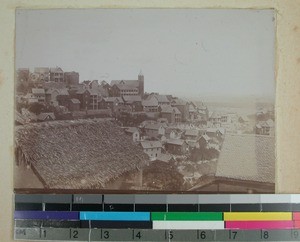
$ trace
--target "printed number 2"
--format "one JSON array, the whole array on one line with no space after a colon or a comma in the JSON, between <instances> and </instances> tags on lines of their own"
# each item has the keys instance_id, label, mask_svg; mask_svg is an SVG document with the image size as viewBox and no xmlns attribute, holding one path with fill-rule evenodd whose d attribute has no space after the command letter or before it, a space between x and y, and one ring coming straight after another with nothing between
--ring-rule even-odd
<instances>
[{"instance_id":1,"label":"printed number 2","mask_svg":"<svg viewBox=\"0 0 300 242\"><path fill-rule=\"evenodd\" d=\"M229 234L229 239L231 239L235 240L236 239L237 231L231 231L230 229Z\"/></svg>"},{"instance_id":2,"label":"printed number 2","mask_svg":"<svg viewBox=\"0 0 300 242\"><path fill-rule=\"evenodd\" d=\"M78 231L76 230L72 231L71 229L70 232L70 238L72 238L77 239L78 237Z\"/></svg>"}]
</instances>

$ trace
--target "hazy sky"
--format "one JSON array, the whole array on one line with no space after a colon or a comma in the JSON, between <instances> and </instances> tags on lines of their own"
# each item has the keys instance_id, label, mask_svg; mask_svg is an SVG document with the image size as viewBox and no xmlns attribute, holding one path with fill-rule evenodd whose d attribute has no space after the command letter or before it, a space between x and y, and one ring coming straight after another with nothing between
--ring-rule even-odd
<instances>
[{"instance_id":1,"label":"hazy sky","mask_svg":"<svg viewBox=\"0 0 300 242\"><path fill-rule=\"evenodd\" d=\"M32 69L36 67L51 67L60 66L65 71L78 71L80 75L80 81L91 79L105 80L122 79L136 79L141 69L145 78L145 91L150 92L155 91L160 93L194 97L203 96L255 96L274 97L275 92L274 63L274 48L275 43L274 14L272 10L193 10L189 9L179 10L132 9L132 10L89 9L84 10L17 10L16 21L16 67L27 67Z\"/></svg>"}]
</instances>

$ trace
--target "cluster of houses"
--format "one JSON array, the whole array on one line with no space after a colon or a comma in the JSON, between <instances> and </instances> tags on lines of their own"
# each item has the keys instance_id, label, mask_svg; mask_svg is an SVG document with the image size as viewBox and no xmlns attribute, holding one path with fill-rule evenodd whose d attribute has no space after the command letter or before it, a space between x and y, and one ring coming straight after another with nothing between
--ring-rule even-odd
<instances>
[{"instance_id":1,"label":"cluster of houses","mask_svg":"<svg viewBox=\"0 0 300 242\"><path fill-rule=\"evenodd\" d=\"M164 122L161 118L159 121L144 121L137 127L125 127L123 128L125 132L132 137L133 142L141 146L146 154L149 156L150 160L156 160L168 162L175 157L182 156L186 156L195 148L213 148L220 150L222 141L226 130L222 128L200 128L190 124L181 127L181 128L171 123Z\"/></svg>"},{"instance_id":2,"label":"cluster of houses","mask_svg":"<svg viewBox=\"0 0 300 242\"><path fill-rule=\"evenodd\" d=\"M107 116L116 117L122 112L137 113L143 113L150 119L164 119L169 123L178 123L197 120L205 123L208 119L208 111L207 107L203 105L197 106L195 103L186 101L171 95L162 95L158 93L144 93L144 76L140 72L136 80L112 80L109 85L106 81L99 82L98 80L79 82L79 74L76 72L64 72L60 67L56 68L35 68L33 73L30 73L29 69L19 69L17 73L17 83L29 84L33 87L25 91L19 90L16 95L16 102L19 103L29 105L36 103L47 106L51 106L59 109L68 116L83 118L83 116L87 116L93 114L106 114ZM54 113L49 113L43 114L44 120L40 118L28 118L28 111L23 111L19 110L18 117L24 116L25 122L44 121L55 119Z\"/></svg>"},{"instance_id":3,"label":"cluster of houses","mask_svg":"<svg viewBox=\"0 0 300 242\"><path fill-rule=\"evenodd\" d=\"M144 76L141 71L136 80L112 80L109 85L106 81L88 80L79 83L79 73L73 71L69 72L65 72L59 67L52 68L42 67L36 67L31 73L29 69L23 68L17 70L17 84L22 84L30 88L23 90L18 90L16 94L16 102L25 105L21 110L16 111L16 123L21 124L35 122L47 121L57 119L73 119L92 118L111 117L118 118L123 112L134 114L143 114L148 119L164 122L168 124L177 125L177 128L183 130L184 123L192 123L199 127L220 128L225 130L229 133L252 133L264 135L274 135L274 120L269 118L264 121L255 121L251 120L245 115L239 117L236 113L224 112L226 113L213 112L209 112L208 108L202 103L191 102L169 95L164 95L157 93L145 93L144 88ZM53 110L59 110L59 116L54 112L47 111L36 114L29 111L27 107L35 103L53 107ZM262 111L256 115L263 116L268 114Z\"/></svg>"},{"instance_id":4,"label":"cluster of houses","mask_svg":"<svg viewBox=\"0 0 300 242\"><path fill-rule=\"evenodd\" d=\"M80 129L84 126L91 135L97 130L97 138L106 148L102 150L103 167L98 167L99 154L93 157L98 170L103 170L109 160L114 160L115 154L126 147L126 155L131 159L124 159L124 155L117 155L120 169L118 174L127 169L133 169L141 167L144 160L157 161L164 164L172 165L172 161L179 161L177 169L184 177L184 179L191 177L196 180L196 186L192 189L207 189L211 191L227 191L228 187L232 188L234 179L239 179L241 184L239 189L257 189L257 180L261 183L259 189L263 192L273 190L273 173L264 168L267 161L272 168L274 136L274 113L265 110L249 115L239 115L234 112L210 112L202 102L193 102L169 95L163 95L159 93L146 93L144 89L144 75L140 72L135 80L113 80L109 83L105 81L91 80L79 82L79 72L64 72L60 67L52 68L37 67L31 73L29 69L18 69L17 78L16 106L15 117L16 124L21 124L16 128L24 131L23 138L27 139L26 125L20 125L35 122L51 121L57 119L69 119L73 121L61 121L36 124L46 127L47 135L41 134L43 138L50 136L59 126L66 137L75 133L67 132L66 127L73 125ZM206 180L205 173L195 172L184 172L185 167L192 164L193 169L198 169L195 165L203 163L191 158L196 154L212 149L219 155L216 177L210 178L213 182L203 185ZM231 173L241 158L246 163L242 166L249 164L258 164L262 173L261 177L268 177L268 179L261 180L256 174L256 166L247 168L246 172L237 177ZM103 185L106 181L103 177L116 178L113 165L104 177L99 175L96 186ZM122 118L141 114L144 119L134 123L122 123ZM260 152L254 149L261 147L268 152L268 156L262 158L252 155ZM91 150L90 155L95 154L100 151L93 146L95 140L89 140L90 144L86 144ZM32 110L32 106L42 106L47 110L35 114ZM111 144L119 143L113 152L107 142ZM114 124L106 121L103 117L116 120ZM99 118L96 124L92 119L82 120L88 118ZM81 165L86 163L78 162L78 170L82 169ZM73 165L72 153L68 164ZM130 167L123 162L133 162ZM43 167L37 167L40 172L44 172ZM86 128L86 123L90 123L90 129ZM248 154L246 159L242 158L244 154ZM78 142L78 147L82 147L82 143ZM240 159L235 159L238 153ZM212 161L216 158L206 158ZM83 134L79 131L76 135ZM58 165L57 170L62 166ZM56 139L54 134L52 139ZM74 146L70 145L66 149ZM132 142L128 142L131 138Z\"/></svg>"}]
</instances>

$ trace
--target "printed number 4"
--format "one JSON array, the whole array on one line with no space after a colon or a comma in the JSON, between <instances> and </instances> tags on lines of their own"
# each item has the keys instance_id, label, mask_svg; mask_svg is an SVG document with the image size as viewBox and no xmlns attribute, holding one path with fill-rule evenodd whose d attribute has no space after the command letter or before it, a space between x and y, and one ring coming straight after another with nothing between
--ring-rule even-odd
<instances>
[{"instance_id":1,"label":"printed number 4","mask_svg":"<svg viewBox=\"0 0 300 242\"><path fill-rule=\"evenodd\" d=\"M136 238L141 239L142 235L141 237L141 232L138 232L135 236Z\"/></svg>"}]
</instances>

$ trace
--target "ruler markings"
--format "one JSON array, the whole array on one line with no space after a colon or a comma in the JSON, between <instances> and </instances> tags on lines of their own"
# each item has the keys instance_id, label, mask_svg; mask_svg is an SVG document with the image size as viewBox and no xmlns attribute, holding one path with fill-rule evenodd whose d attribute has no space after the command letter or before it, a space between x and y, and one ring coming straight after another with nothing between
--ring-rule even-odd
<instances>
[{"instance_id":1,"label":"ruler markings","mask_svg":"<svg viewBox=\"0 0 300 242\"><path fill-rule=\"evenodd\" d=\"M18 194L15 198L15 239L50 240L55 240L112 241L185 241L188 237L190 241L234 241L300 241L300 230L300 195L276 195L272 194L260 195L188 195L184 196L178 195L144 195L140 194L136 195L100 195L96 194L56 195L44 195L36 194L32 195ZM85 213L90 211L103 213L126 212L136 213L141 212L148 212L150 218L146 221L142 220L139 224L134 221L125 221L133 214L122 214L123 219L117 218L111 221L104 220L105 216L102 220L68 221L69 218L62 218L62 213L66 213L65 209L78 214ZM216 221L196 219L198 211L205 212L221 213L221 221ZM218 230L212 227L205 229L194 224L204 222L223 222L223 229ZM162 212L163 220L157 220L152 215L153 211ZM44 213L41 217L31 217L33 211ZM157 229L153 228L160 223L164 223L165 228ZM46 212L41 210L44 202ZM164 230L168 231L166 239ZM196 227L187 227L188 224ZM193 214L190 218L185 216ZM26 217L27 212L31 215ZM238 212L240 217L236 216Z\"/></svg>"},{"instance_id":2,"label":"ruler markings","mask_svg":"<svg viewBox=\"0 0 300 242\"><path fill-rule=\"evenodd\" d=\"M15 239L38 240L53 240L76 241L88 241L89 237L91 241L299 241L300 230L160 230L112 229L61 229L45 228L47 229L31 228L23 229L15 228Z\"/></svg>"}]
</instances>

